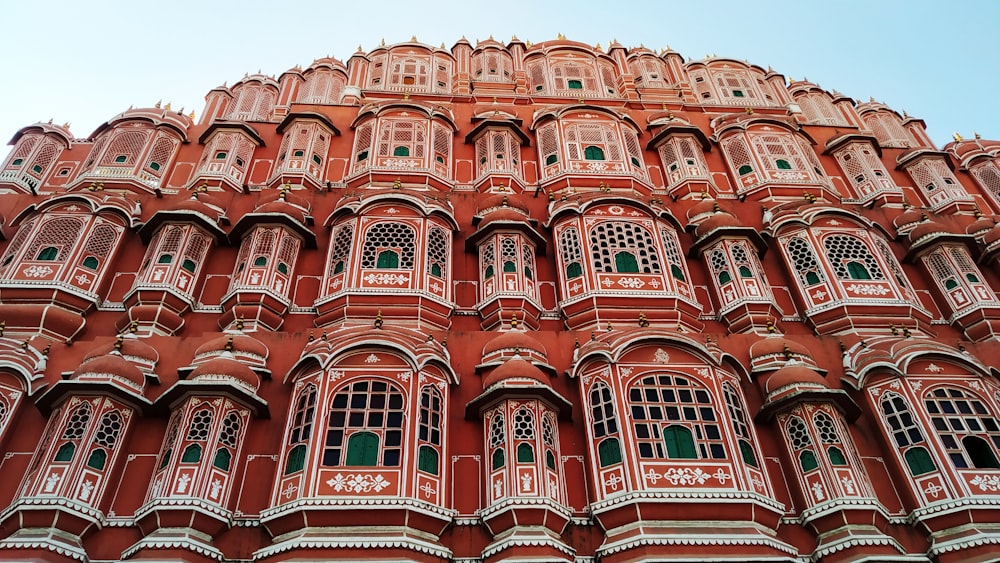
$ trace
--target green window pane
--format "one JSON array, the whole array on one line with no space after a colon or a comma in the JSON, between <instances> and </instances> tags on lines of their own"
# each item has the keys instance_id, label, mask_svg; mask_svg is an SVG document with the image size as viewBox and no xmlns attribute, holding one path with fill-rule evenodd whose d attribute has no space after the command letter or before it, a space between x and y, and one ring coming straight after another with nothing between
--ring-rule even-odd
<instances>
[{"instance_id":1,"label":"green window pane","mask_svg":"<svg viewBox=\"0 0 1000 563\"><path fill-rule=\"evenodd\" d=\"M668 458L673 459L696 459L697 456L691 430L686 427L676 425L672 425L663 430L664 439L667 449Z\"/></svg>"},{"instance_id":2,"label":"green window pane","mask_svg":"<svg viewBox=\"0 0 1000 563\"><path fill-rule=\"evenodd\" d=\"M622 456L619 441L615 438L609 438L598 444L598 455L601 468L622 462Z\"/></svg>"},{"instance_id":3,"label":"green window pane","mask_svg":"<svg viewBox=\"0 0 1000 563\"><path fill-rule=\"evenodd\" d=\"M555 163L559 160L556 154L551 154L546 157L545 162L546 165L550 165Z\"/></svg>"},{"instance_id":4,"label":"green window pane","mask_svg":"<svg viewBox=\"0 0 1000 563\"><path fill-rule=\"evenodd\" d=\"M116 163L125 163L127 160L127 155L117 155L114 161Z\"/></svg>"},{"instance_id":5,"label":"green window pane","mask_svg":"<svg viewBox=\"0 0 1000 563\"><path fill-rule=\"evenodd\" d=\"M492 265L488 265L484 272L484 279L488 279L492 278L495 274L494 268Z\"/></svg>"},{"instance_id":6,"label":"green window pane","mask_svg":"<svg viewBox=\"0 0 1000 563\"><path fill-rule=\"evenodd\" d=\"M743 461L746 465L754 467L759 467L756 458L753 448L746 440L739 440L739 447Z\"/></svg>"},{"instance_id":7,"label":"green window pane","mask_svg":"<svg viewBox=\"0 0 1000 563\"><path fill-rule=\"evenodd\" d=\"M579 89L577 90L583 89L582 81L572 79L567 81L567 85L568 89Z\"/></svg>"},{"instance_id":8,"label":"green window pane","mask_svg":"<svg viewBox=\"0 0 1000 563\"><path fill-rule=\"evenodd\" d=\"M277 268L278 272L288 275L288 265L282 262L278 264Z\"/></svg>"},{"instance_id":9,"label":"green window pane","mask_svg":"<svg viewBox=\"0 0 1000 563\"><path fill-rule=\"evenodd\" d=\"M730 282L731 281L731 277L728 271L722 271L718 276L719 283L721 284L725 284Z\"/></svg>"},{"instance_id":10,"label":"green window pane","mask_svg":"<svg viewBox=\"0 0 1000 563\"><path fill-rule=\"evenodd\" d=\"M604 151L600 147L594 146L587 146L584 151L584 155L586 160L605 160L605 156Z\"/></svg>"},{"instance_id":11,"label":"green window pane","mask_svg":"<svg viewBox=\"0 0 1000 563\"><path fill-rule=\"evenodd\" d=\"M743 176L744 175L751 173L753 170L751 166L749 165L742 165L738 170L739 175Z\"/></svg>"},{"instance_id":12,"label":"green window pane","mask_svg":"<svg viewBox=\"0 0 1000 563\"><path fill-rule=\"evenodd\" d=\"M505 454L503 449L498 449L493 452L492 457L492 469L495 470L499 469L503 467L505 463Z\"/></svg>"},{"instance_id":13,"label":"green window pane","mask_svg":"<svg viewBox=\"0 0 1000 563\"><path fill-rule=\"evenodd\" d=\"M334 268L333 272L334 274L338 274L343 272L345 268L345 264L342 260L337 262Z\"/></svg>"},{"instance_id":14,"label":"green window pane","mask_svg":"<svg viewBox=\"0 0 1000 563\"><path fill-rule=\"evenodd\" d=\"M395 251L385 250L378 254L376 268L381 269L395 269L399 267L399 256Z\"/></svg>"},{"instance_id":15,"label":"green window pane","mask_svg":"<svg viewBox=\"0 0 1000 563\"><path fill-rule=\"evenodd\" d=\"M807 285L814 285L820 283L819 277L817 273L812 271L806 273L806 281Z\"/></svg>"},{"instance_id":16,"label":"green window pane","mask_svg":"<svg viewBox=\"0 0 1000 563\"><path fill-rule=\"evenodd\" d=\"M511 261L505 261L503 264L503 272L510 273L516 272L516 266L515 262Z\"/></svg>"},{"instance_id":17,"label":"green window pane","mask_svg":"<svg viewBox=\"0 0 1000 563\"><path fill-rule=\"evenodd\" d=\"M440 264L434 263L431 267L431 275L440 277L442 274L442 270Z\"/></svg>"},{"instance_id":18,"label":"green window pane","mask_svg":"<svg viewBox=\"0 0 1000 563\"><path fill-rule=\"evenodd\" d=\"M555 470L556 466L555 465L555 459L554 455L552 451L546 451L545 455L546 465L549 469Z\"/></svg>"},{"instance_id":19,"label":"green window pane","mask_svg":"<svg viewBox=\"0 0 1000 563\"><path fill-rule=\"evenodd\" d=\"M842 451L838 448L834 446L830 446L827 451L831 464L837 466L843 466L847 465L846 459Z\"/></svg>"},{"instance_id":20,"label":"green window pane","mask_svg":"<svg viewBox=\"0 0 1000 563\"><path fill-rule=\"evenodd\" d=\"M356 159L359 162L363 161L367 159L369 154L368 150L364 150L359 152Z\"/></svg>"},{"instance_id":21,"label":"green window pane","mask_svg":"<svg viewBox=\"0 0 1000 563\"><path fill-rule=\"evenodd\" d=\"M915 476L931 472L937 470L928 451L922 447L915 447L905 452L904 457L911 472Z\"/></svg>"},{"instance_id":22,"label":"green window pane","mask_svg":"<svg viewBox=\"0 0 1000 563\"><path fill-rule=\"evenodd\" d=\"M632 253L623 251L615 254L616 273L635 273L639 272L639 267L636 258Z\"/></svg>"},{"instance_id":23,"label":"green window pane","mask_svg":"<svg viewBox=\"0 0 1000 563\"><path fill-rule=\"evenodd\" d=\"M107 452L99 448L92 451L87 462L87 466L99 470L103 470L107 460Z\"/></svg>"},{"instance_id":24,"label":"green window pane","mask_svg":"<svg viewBox=\"0 0 1000 563\"><path fill-rule=\"evenodd\" d=\"M683 271L679 265L675 264L671 264L670 268L672 276L676 279L680 281L685 281L685 277Z\"/></svg>"},{"instance_id":25,"label":"green window pane","mask_svg":"<svg viewBox=\"0 0 1000 563\"><path fill-rule=\"evenodd\" d=\"M172 452L172 449L168 449L164 454L159 466L160 469L166 467L169 463Z\"/></svg>"},{"instance_id":26,"label":"green window pane","mask_svg":"<svg viewBox=\"0 0 1000 563\"><path fill-rule=\"evenodd\" d=\"M949 279L945 281L945 288L949 290L956 288L959 285L957 281L952 278L949 278Z\"/></svg>"},{"instance_id":27,"label":"green window pane","mask_svg":"<svg viewBox=\"0 0 1000 563\"><path fill-rule=\"evenodd\" d=\"M54 461L59 462L67 462L72 460L73 455L75 452L75 443L69 442L64 444L58 449L54 459Z\"/></svg>"},{"instance_id":28,"label":"green window pane","mask_svg":"<svg viewBox=\"0 0 1000 563\"><path fill-rule=\"evenodd\" d=\"M313 162L318 165L322 165L322 158L318 155L313 154L312 158Z\"/></svg>"},{"instance_id":29,"label":"green window pane","mask_svg":"<svg viewBox=\"0 0 1000 563\"><path fill-rule=\"evenodd\" d=\"M262 267L267 265L267 258L264 256L259 256L253 261L253 266Z\"/></svg>"},{"instance_id":30,"label":"green window pane","mask_svg":"<svg viewBox=\"0 0 1000 563\"><path fill-rule=\"evenodd\" d=\"M534 461L534 456L533 449L531 445L526 443L518 444L516 451L517 461L520 463L529 463Z\"/></svg>"},{"instance_id":31,"label":"green window pane","mask_svg":"<svg viewBox=\"0 0 1000 563\"><path fill-rule=\"evenodd\" d=\"M776 165L778 169L786 170L790 170L791 169L791 165L790 164L787 160L779 159L777 160L776 161Z\"/></svg>"},{"instance_id":32,"label":"green window pane","mask_svg":"<svg viewBox=\"0 0 1000 563\"><path fill-rule=\"evenodd\" d=\"M979 283L979 280L977 276L971 273L967 273L966 276L967 280L972 283Z\"/></svg>"},{"instance_id":33,"label":"green window pane","mask_svg":"<svg viewBox=\"0 0 1000 563\"><path fill-rule=\"evenodd\" d=\"M858 262L847 262L847 269L851 279L862 280L871 279L871 276L865 266Z\"/></svg>"},{"instance_id":34,"label":"green window pane","mask_svg":"<svg viewBox=\"0 0 1000 563\"><path fill-rule=\"evenodd\" d=\"M284 474L287 475L300 471L304 468L306 449L305 445L299 444L292 448L289 453Z\"/></svg>"},{"instance_id":35,"label":"green window pane","mask_svg":"<svg viewBox=\"0 0 1000 563\"><path fill-rule=\"evenodd\" d=\"M740 266L739 270L740 274L741 277L745 278L749 278L753 277L753 273L752 273L751 269L746 266Z\"/></svg>"},{"instance_id":36,"label":"green window pane","mask_svg":"<svg viewBox=\"0 0 1000 563\"><path fill-rule=\"evenodd\" d=\"M533 279L533 273L531 269L525 266L524 271L524 275L526 279L531 280Z\"/></svg>"},{"instance_id":37,"label":"green window pane","mask_svg":"<svg viewBox=\"0 0 1000 563\"><path fill-rule=\"evenodd\" d=\"M83 261L82 265L87 268L96 270L99 266L99 262L97 258L92 256L88 256Z\"/></svg>"},{"instance_id":38,"label":"green window pane","mask_svg":"<svg viewBox=\"0 0 1000 563\"><path fill-rule=\"evenodd\" d=\"M806 450L801 453L799 457L801 469L805 472L807 472L815 469L819 466L816 458L812 451Z\"/></svg>"},{"instance_id":39,"label":"green window pane","mask_svg":"<svg viewBox=\"0 0 1000 563\"><path fill-rule=\"evenodd\" d=\"M58 254L58 250L54 247L47 247L40 251L35 260L46 261L51 261L56 260Z\"/></svg>"},{"instance_id":40,"label":"green window pane","mask_svg":"<svg viewBox=\"0 0 1000 563\"><path fill-rule=\"evenodd\" d=\"M40 174L43 170L43 169L40 165L36 165L32 167L33 172Z\"/></svg>"},{"instance_id":41,"label":"green window pane","mask_svg":"<svg viewBox=\"0 0 1000 563\"><path fill-rule=\"evenodd\" d=\"M213 466L224 471L228 471L230 467L232 455L226 448L219 448L214 457Z\"/></svg>"},{"instance_id":42,"label":"green window pane","mask_svg":"<svg viewBox=\"0 0 1000 563\"><path fill-rule=\"evenodd\" d=\"M154 162L150 162L148 166L151 170L158 171L161 169L161 164L157 162L153 161Z\"/></svg>"},{"instance_id":43,"label":"green window pane","mask_svg":"<svg viewBox=\"0 0 1000 563\"><path fill-rule=\"evenodd\" d=\"M350 466L378 466L379 443L379 439L377 435L371 432L355 432L348 440L346 461L345 465Z\"/></svg>"},{"instance_id":44,"label":"green window pane","mask_svg":"<svg viewBox=\"0 0 1000 563\"><path fill-rule=\"evenodd\" d=\"M566 275L568 279L573 279L582 276L582 265L578 262L574 262L569 264L566 268Z\"/></svg>"},{"instance_id":45,"label":"green window pane","mask_svg":"<svg viewBox=\"0 0 1000 563\"><path fill-rule=\"evenodd\" d=\"M184 463L198 463L201 459L202 449L200 445L196 444L190 444L183 452L181 462Z\"/></svg>"},{"instance_id":46,"label":"green window pane","mask_svg":"<svg viewBox=\"0 0 1000 563\"><path fill-rule=\"evenodd\" d=\"M182 268L187 271L193 273L195 270L196 266L195 262L189 259L185 259L182 264Z\"/></svg>"},{"instance_id":47,"label":"green window pane","mask_svg":"<svg viewBox=\"0 0 1000 563\"><path fill-rule=\"evenodd\" d=\"M408 157L410 154L409 148L405 146L396 146L393 151L393 156L398 157Z\"/></svg>"},{"instance_id":48,"label":"green window pane","mask_svg":"<svg viewBox=\"0 0 1000 563\"><path fill-rule=\"evenodd\" d=\"M439 472L438 466L439 454L433 447L425 445L420 447L418 454L418 470L430 473L437 476Z\"/></svg>"},{"instance_id":49,"label":"green window pane","mask_svg":"<svg viewBox=\"0 0 1000 563\"><path fill-rule=\"evenodd\" d=\"M171 254L163 254L159 256L157 263L162 264L168 264L172 263L173 257Z\"/></svg>"}]
</instances>

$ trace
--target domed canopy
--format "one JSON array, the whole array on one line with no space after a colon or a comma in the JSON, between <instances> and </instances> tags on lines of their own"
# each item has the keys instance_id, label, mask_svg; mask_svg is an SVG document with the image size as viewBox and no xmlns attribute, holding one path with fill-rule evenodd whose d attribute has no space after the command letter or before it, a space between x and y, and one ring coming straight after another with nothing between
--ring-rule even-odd
<instances>
[{"instance_id":1,"label":"domed canopy","mask_svg":"<svg viewBox=\"0 0 1000 563\"><path fill-rule=\"evenodd\" d=\"M483 352L484 358L500 351L509 351L513 352L524 351L528 351L537 353L544 357L546 356L546 351L544 346L535 338L531 336L526 332L518 330L511 330L502 333L489 341L484 347Z\"/></svg>"},{"instance_id":2,"label":"domed canopy","mask_svg":"<svg viewBox=\"0 0 1000 563\"><path fill-rule=\"evenodd\" d=\"M117 352L119 356L145 370L150 370L154 369L159 360L159 354L153 347L132 335L128 335L113 344L106 345L95 349L85 356L84 362L102 356Z\"/></svg>"},{"instance_id":3,"label":"domed canopy","mask_svg":"<svg viewBox=\"0 0 1000 563\"><path fill-rule=\"evenodd\" d=\"M729 227L737 228L742 227L741 222L733 215L724 211L719 211L703 221L695 228L695 235L699 238L718 229Z\"/></svg>"},{"instance_id":4,"label":"domed canopy","mask_svg":"<svg viewBox=\"0 0 1000 563\"><path fill-rule=\"evenodd\" d=\"M200 362L206 359L228 354L231 358L264 368L269 354L268 348L260 341L244 333L232 333L221 335L204 343L194 353L194 362Z\"/></svg>"},{"instance_id":5,"label":"domed canopy","mask_svg":"<svg viewBox=\"0 0 1000 563\"><path fill-rule=\"evenodd\" d=\"M800 364L786 366L776 371L767 378L764 383L764 391L769 395L790 386L818 388L826 389L828 386L824 378L820 374L813 370Z\"/></svg>"},{"instance_id":6,"label":"domed canopy","mask_svg":"<svg viewBox=\"0 0 1000 563\"><path fill-rule=\"evenodd\" d=\"M540 370L529 362L525 360L519 355L515 354L515 356L509 359L483 378L483 388L488 389L494 385L508 382L518 385L533 385L537 383L548 386L548 377Z\"/></svg>"},{"instance_id":7,"label":"domed canopy","mask_svg":"<svg viewBox=\"0 0 1000 563\"><path fill-rule=\"evenodd\" d=\"M141 394L145 387L146 377L138 367L117 353L110 353L90 357L84 360L78 368L72 374L71 379L79 381L101 381L124 382L135 391Z\"/></svg>"},{"instance_id":8,"label":"domed canopy","mask_svg":"<svg viewBox=\"0 0 1000 563\"><path fill-rule=\"evenodd\" d=\"M260 377L244 364L238 361L229 358L217 357L200 364L187 376L190 381L219 381L223 382L231 381L246 388L254 394L260 387Z\"/></svg>"},{"instance_id":9,"label":"domed canopy","mask_svg":"<svg viewBox=\"0 0 1000 563\"><path fill-rule=\"evenodd\" d=\"M512 193L496 193L483 198L477 209L477 215L487 214L494 210L508 208L522 211L525 215L529 213L529 209L520 196Z\"/></svg>"}]
</instances>

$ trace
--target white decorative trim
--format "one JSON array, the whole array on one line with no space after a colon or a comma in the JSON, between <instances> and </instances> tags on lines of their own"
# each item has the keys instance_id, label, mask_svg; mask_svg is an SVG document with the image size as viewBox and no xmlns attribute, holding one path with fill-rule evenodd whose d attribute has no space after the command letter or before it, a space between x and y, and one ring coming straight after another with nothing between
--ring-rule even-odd
<instances>
[{"instance_id":1,"label":"white decorative trim","mask_svg":"<svg viewBox=\"0 0 1000 563\"><path fill-rule=\"evenodd\" d=\"M417 511L423 514L451 521L456 511L414 499L395 497L373 497L351 498L333 497L329 498L321 497L312 497L297 500L289 503L266 509L261 512L261 522L265 524L269 521L289 513L316 507L350 509L359 506L371 509L379 509L388 510L404 508Z\"/></svg>"},{"instance_id":2,"label":"white decorative trim","mask_svg":"<svg viewBox=\"0 0 1000 563\"><path fill-rule=\"evenodd\" d=\"M334 549L404 549L444 559L450 559L453 554L450 550L438 544L411 537L387 537L383 536L361 537L357 534L358 528L353 528L354 535L349 538L338 538L334 536L323 538L304 538L300 536L293 537L257 551L253 555L253 560L260 560L293 550ZM378 528L379 533L384 533L389 530Z\"/></svg>"},{"instance_id":3,"label":"white decorative trim","mask_svg":"<svg viewBox=\"0 0 1000 563\"><path fill-rule=\"evenodd\" d=\"M936 556L945 553L969 549L986 545L995 545L1000 544L1000 530L990 529L985 531L979 526L972 524L947 529L931 535L932 544L927 555ZM954 539L939 541L943 536L959 536ZM970 531L974 533L965 533Z\"/></svg>"},{"instance_id":4,"label":"white decorative trim","mask_svg":"<svg viewBox=\"0 0 1000 563\"><path fill-rule=\"evenodd\" d=\"M746 491L729 491L714 489L707 490L651 491L637 491L625 493L590 504L590 511L596 515L622 505L649 500L661 502L667 500L688 503L724 502L728 503L749 502L781 513L785 513L785 506L773 499L754 493Z\"/></svg>"}]
</instances>

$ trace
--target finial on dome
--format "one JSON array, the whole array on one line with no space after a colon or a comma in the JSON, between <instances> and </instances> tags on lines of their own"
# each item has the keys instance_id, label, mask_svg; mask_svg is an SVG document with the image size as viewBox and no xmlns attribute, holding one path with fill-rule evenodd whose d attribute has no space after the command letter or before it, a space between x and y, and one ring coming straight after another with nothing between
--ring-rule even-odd
<instances>
[{"instance_id":1,"label":"finial on dome","mask_svg":"<svg viewBox=\"0 0 1000 563\"><path fill-rule=\"evenodd\" d=\"M890 326L890 330L893 335L898 335L899 333L899 331L895 324L891 324Z\"/></svg>"},{"instance_id":2,"label":"finial on dome","mask_svg":"<svg viewBox=\"0 0 1000 563\"><path fill-rule=\"evenodd\" d=\"M154 107L157 109L160 109L162 104L162 100L158 100L155 105Z\"/></svg>"},{"instance_id":3,"label":"finial on dome","mask_svg":"<svg viewBox=\"0 0 1000 563\"><path fill-rule=\"evenodd\" d=\"M754 110L752 107L749 107L745 108L745 113L748 115L752 115L754 114Z\"/></svg>"},{"instance_id":4,"label":"finial on dome","mask_svg":"<svg viewBox=\"0 0 1000 563\"><path fill-rule=\"evenodd\" d=\"M29 346L30 340L31 339L26 339L21 342L21 347L23 350L27 350Z\"/></svg>"},{"instance_id":5,"label":"finial on dome","mask_svg":"<svg viewBox=\"0 0 1000 563\"><path fill-rule=\"evenodd\" d=\"M233 348L233 336L234 335L230 334L227 339L224 349L227 352L232 352Z\"/></svg>"},{"instance_id":6,"label":"finial on dome","mask_svg":"<svg viewBox=\"0 0 1000 563\"><path fill-rule=\"evenodd\" d=\"M311 330L308 336L308 342L313 342L315 339L314 333Z\"/></svg>"},{"instance_id":7,"label":"finial on dome","mask_svg":"<svg viewBox=\"0 0 1000 563\"><path fill-rule=\"evenodd\" d=\"M561 33L557 33L557 40L566 40L566 36Z\"/></svg>"},{"instance_id":8,"label":"finial on dome","mask_svg":"<svg viewBox=\"0 0 1000 563\"><path fill-rule=\"evenodd\" d=\"M953 135L953 137L954 141L959 142L963 140L963 138L958 132L954 132Z\"/></svg>"},{"instance_id":9,"label":"finial on dome","mask_svg":"<svg viewBox=\"0 0 1000 563\"><path fill-rule=\"evenodd\" d=\"M415 42L414 43L418 42L416 35L412 35L411 38L411 42Z\"/></svg>"},{"instance_id":10,"label":"finial on dome","mask_svg":"<svg viewBox=\"0 0 1000 563\"><path fill-rule=\"evenodd\" d=\"M383 37L380 42L380 46L383 47L385 46L385 40Z\"/></svg>"},{"instance_id":11,"label":"finial on dome","mask_svg":"<svg viewBox=\"0 0 1000 563\"><path fill-rule=\"evenodd\" d=\"M766 325L768 333L771 334L775 334L777 330L773 320L774 319L768 318Z\"/></svg>"},{"instance_id":12,"label":"finial on dome","mask_svg":"<svg viewBox=\"0 0 1000 563\"><path fill-rule=\"evenodd\" d=\"M400 189L402 186L401 180L398 176L393 182L392 187L394 189Z\"/></svg>"},{"instance_id":13,"label":"finial on dome","mask_svg":"<svg viewBox=\"0 0 1000 563\"><path fill-rule=\"evenodd\" d=\"M196 111L192 110L189 115L189 118L193 120L195 119L195 112Z\"/></svg>"},{"instance_id":14,"label":"finial on dome","mask_svg":"<svg viewBox=\"0 0 1000 563\"><path fill-rule=\"evenodd\" d=\"M574 349L579 349L580 347L580 345L578 337L575 337L574 340Z\"/></svg>"},{"instance_id":15,"label":"finial on dome","mask_svg":"<svg viewBox=\"0 0 1000 563\"><path fill-rule=\"evenodd\" d=\"M513 313L510 322L510 328L513 329L517 329L519 323L515 313Z\"/></svg>"},{"instance_id":16,"label":"finial on dome","mask_svg":"<svg viewBox=\"0 0 1000 563\"><path fill-rule=\"evenodd\" d=\"M786 361L788 360L792 360L793 359L793 355L791 350L787 344L786 343L783 347L782 353Z\"/></svg>"},{"instance_id":17,"label":"finial on dome","mask_svg":"<svg viewBox=\"0 0 1000 563\"><path fill-rule=\"evenodd\" d=\"M163 109L167 111L171 110L171 102L167 102Z\"/></svg>"},{"instance_id":18,"label":"finial on dome","mask_svg":"<svg viewBox=\"0 0 1000 563\"><path fill-rule=\"evenodd\" d=\"M6 323L5 319L4 321L0 321L0 337L3 337L5 329Z\"/></svg>"},{"instance_id":19,"label":"finial on dome","mask_svg":"<svg viewBox=\"0 0 1000 563\"><path fill-rule=\"evenodd\" d=\"M979 133L974 131L974 138L978 140L982 138L980 134Z\"/></svg>"},{"instance_id":20,"label":"finial on dome","mask_svg":"<svg viewBox=\"0 0 1000 563\"><path fill-rule=\"evenodd\" d=\"M639 327L644 328L649 327L649 322L644 312L640 312L638 318L638 323Z\"/></svg>"},{"instance_id":21,"label":"finial on dome","mask_svg":"<svg viewBox=\"0 0 1000 563\"><path fill-rule=\"evenodd\" d=\"M119 353L123 346L123 337L122 335L118 335L115 342L114 346L114 350Z\"/></svg>"},{"instance_id":22,"label":"finial on dome","mask_svg":"<svg viewBox=\"0 0 1000 563\"><path fill-rule=\"evenodd\" d=\"M244 324L245 320L243 315L241 315L236 319L235 324L235 326L236 330L243 331L244 327Z\"/></svg>"},{"instance_id":23,"label":"finial on dome","mask_svg":"<svg viewBox=\"0 0 1000 563\"><path fill-rule=\"evenodd\" d=\"M381 329L383 325L383 321L382 312L381 308L379 308L374 322L374 328L379 329ZM325 337L325 332L324 335Z\"/></svg>"},{"instance_id":24,"label":"finial on dome","mask_svg":"<svg viewBox=\"0 0 1000 563\"><path fill-rule=\"evenodd\" d=\"M611 331L613 330L613 327L611 322L609 321L606 326L606 331L610 332Z\"/></svg>"}]
</instances>

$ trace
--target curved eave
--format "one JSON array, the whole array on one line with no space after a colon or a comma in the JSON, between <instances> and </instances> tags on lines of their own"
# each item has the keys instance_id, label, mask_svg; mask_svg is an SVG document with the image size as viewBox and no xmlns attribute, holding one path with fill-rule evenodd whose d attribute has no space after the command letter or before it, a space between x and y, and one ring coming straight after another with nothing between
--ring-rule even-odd
<instances>
[{"instance_id":1,"label":"curved eave","mask_svg":"<svg viewBox=\"0 0 1000 563\"><path fill-rule=\"evenodd\" d=\"M609 193L593 192L588 192L565 202L557 202L557 207L551 210L548 220L543 224L547 227L551 227L558 218L567 213L582 215L586 213L589 208L598 205L617 203L642 210L651 218L661 217L661 213L651 207L647 202L616 192ZM675 224L680 225L680 223L674 219Z\"/></svg>"},{"instance_id":2,"label":"curved eave","mask_svg":"<svg viewBox=\"0 0 1000 563\"><path fill-rule=\"evenodd\" d=\"M209 217L201 213L191 210L162 210L157 212L145 223L139 227L138 233L143 243L148 245L153 235L161 226L167 223L192 223L198 225L210 234L218 244L225 244L228 240L227 234Z\"/></svg>"},{"instance_id":3,"label":"curved eave","mask_svg":"<svg viewBox=\"0 0 1000 563\"><path fill-rule=\"evenodd\" d=\"M59 127L45 123L37 123L23 127L17 131L8 143L8 145L14 145L23 136L32 130L37 130L44 135L57 135L65 143L66 148L70 147L74 139Z\"/></svg>"},{"instance_id":4,"label":"curved eave","mask_svg":"<svg viewBox=\"0 0 1000 563\"><path fill-rule=\"evenodd\" d=\"M399 190L385 191L365 196L363 200L355 196L337 205L323 223L324 226L329 227L337 223L344 216L361 216L374 205L383 204L394 201L408 207L414 208L425 218L435 216L445 219L453 232L458 232L460 227L451 210L439 203L427 200L427 194L410 192L404 189Z\"/></svg>"},{"instance_id":5,"label":"curved eave","mask_svg":"<svg viewBox=\"0 0 1000 563\"><path fill-rule=\"evenodd\" d=\"M904 262L912 262L927 250L931 249L939 244L951 242L964 245L969 251L974 261L979 259L980 249L974 236L966 234L961 234L945 232L940 232L922 238L910 245L910 246L903 258Z\"/></svg>"},{"instance_id":6,"label":"curved eave","mask_svg":"<svg viewBox=\"0 0 1000 563\"><path fill-rule=\"evenodd\" d=\"M363 107L350 125L350 129L354 129L367 119L380 117L385 113L395 110L404 110L408 109L420 112L425 119L438 119L450 126L453 133L458 132L460 128L456 125L452 111L442 106L427 106L411 100L399 100L385 103L381 105L373 103Z\"/></svg>"},{"instance_id":7,"label":"curved eave","mask_svg":"<svg viewBox=\"0 0 1000 563\"><path fill-rule=\"evenodd\" d=\"M875 136L861 133L849 133L833 137L826 142L824 150L822 154L828 155L845 145L852 142L865 142L870 144L874 149L879 157L882 158L882 150Z\"/></svg>"},{"instance_id":8,"label":"curved eave","mask_svg":"<svg viewBox=\"0 0 1000 563\"><path fill-rule=\"evenodd\" d=\"M35 404L46 417L60 404L66 399L72 396L85 396L104 395L113 397L133 407L144 416L152 414L153 406L151 402L143 396L135 394L108 382L92 381L61 380L57 382L36 399Z\"/></svg>"},{"instance_id":9,"label":"curved eave","mask_svg":"<svg viewBox=\"0 0 1000 563\"><path fill-rule=\"evenodd\" d=\"M721 238L726 237L742 237L747 239L753 244L757 251L758 257L763 257L769 247L759 232L755 229L745 226L723 226L712 230L698 238L692 245L689 254L692 257L699 257L703 249L707 246Z\"/></svg>"},{"instance_id":10,"label":"curved eave","mask_svg":"<svg viewBox=\"0 0 1000 563\"><path fill-rule=\"evenodd\" d=\"M190 141L187 135L187 131L175 124L165 120L157 120L145 115L131 115L127 116L121 114L97 127L90 137L90 139L94 139L99 135L114 125L114 124L131 121L144 121L150 123L155 128L167 128L172 130L179 135L183 143L189 143Z\"/></svg>"},{"instance_id":11,"label":"curved eave","mask_svg":"<svg viewBox=\"0 0 1000 563\"><path fill-rule=\"evenodd\" d=\"M501 400L514 399L541 399L555 407L561 420L572 420L572 403L548 386L541 384L518 384L511 382L501 381L489 387L466 405L466 419L473 420L481 418L483 411L493 404Z\"/></svg>"},{"instance_id":12,"label":"curved eave","mask_svg":"<svg viewBox=\"0 0 1000 563\"><path fill-rule=\"evenodd\" d=\"M679 122L675 124L668 123L663 125L651 124L646 130L657 130L646 146L646 150L655 151L661 143L673 134L691 134L696 137L701 145L704 152L710 152L712 145L707 135L697 127L691 124Z\"/></svg>"},{"instance_id":13,"label":"curved eave","mask_svg":"<svg viewBox=\"0 0 1000 563\"><path fill-rule=\"evenodd\" d=\"M198 138L199 144L205 144L217 131L225 129L230 130L237 130L242 132L252 139L260 148L266 146L263 139L254 128L244 122L228 121L214 121Z\"/></svg>"},{"instance_id":14,"label":"curved eave","mask_svg":"<svg viewBox=\"0 0 1000 563\"><path fill-rule=\"evenodd\" d=\"M903 153L896 158L897 170L904 170L906 166L922 158L933 157L941 158L948 166L950 170L954 171L954 166L952 160L946 152L939 151L925 148L916 148Z\"/></svg>"},{"instance_id":15,"label":"curved eave","mask_svg":"<svg viewBox=\"0 0 1000 563\"><path fill-rule=\"evenodd\" d=\"M466 249L470 252L475 252L479 243L493 232L508 230L515 230L522 233L535 243L537 255L545 256L546 246L546 239L531 226L526 217L526 221L502 220L492 221L477 230L466 238Z\"/></svg>"},{"instance_id":16,"label":"curved eave","mask_svg":"<svg viewBox=\"0 0 1000 563\"><path fill-rule=\"evenodd\" d=\"M641 128L629 114L625 113L619 113L611 108L584 103L582 104L578 103L565 106L548 107L537 111L528 129L533 131L542 123L550 119L554 119L558 120L576 112L587 111L593 111L618 121L628 123L635 129L636 133L641 133Z\"/></svg>"},{"instance_id":17,"label":"curved eave","mask_svg":"<svg viewBox=\"0 0 1000 563\"><path fill-rule=\"evenodd\" d=\"M482 133L491 128L504 128L510 131L517 137L520 142L521 146L531 146L530 139L520 128L522 121L519 119L493 119L487 118L482 120L465 136L465 144L473 144ZM473 122L477 121L474 117Z\"/></svg>"},{"instance_id":18,"label":"curved eave","mask_svg":"<svg viewBox=\"0 0 1000 563\"><path fill-rule=\"evenodd\" d=\"M251 409L257 418L270 418L269 408L267 402L256 394L234 383L228 383L220 381L203 382L196 380L179 380L167 390L158 396L152 404L157 413L163 415L169 414L171 407L184 398L191 396L224 396L232 398Z\"/></svg>"},{"instance_id":19,"label":"curved eave","mask_svg":"<svg viewBox=\"0 0 1000 563\"><path fill-rule=\"evenodd\" d=\"M341 132L327 117L321 114L313 112L292 112L287 115L279 124L276 129L276 133L283 134L288 127L297 120L312 121L318 122L328 129L334 136L340 136Z\"/></svg>"},{"instance_id":20,"label":"curved eave","mask_svg":"<svg viewBox=\"0 0 1000 563\"><path fill-rule=\"evenodd\" d=\"M852 422L860 416L862 410L851 398L846 391L839 389L807 389L791 392L773 401L765 401L755 418L756 422L765 423L772 421L776 414L792 406L802 403L833 403L841 410L848 422Z\"/></svg>"},{"instance_id":21,"label":"curved eave","mask_svg":"<svg viewBox=\"0 0 1000 563\"><path fill-rule=\"evenodd\" d=\"M284 213L247 213L241 218L232 229L228 237L231 244L238 244L242 239L243 235L250 231L253 227L262 224L278 224L289 228L303 239L307 249L317 249L316 235L309 228L294 218Z\"/></svg>"}]
</instances>

